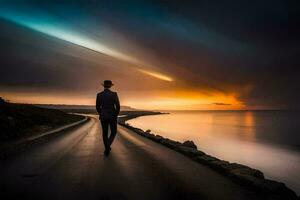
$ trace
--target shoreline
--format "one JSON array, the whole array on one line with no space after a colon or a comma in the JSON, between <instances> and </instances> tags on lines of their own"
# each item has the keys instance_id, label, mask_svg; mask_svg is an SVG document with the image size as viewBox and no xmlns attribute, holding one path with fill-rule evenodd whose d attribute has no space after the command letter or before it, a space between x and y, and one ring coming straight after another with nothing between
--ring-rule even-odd
<instances>
[{"instance_id":1,"label":"shoreline","mask_svg":"<svg viewBox=\"0 0 300 200\"><path fill-rule=\"evenodd\" d=\"M212 169L216 171L245 186L250 187L258 192L263 194L272 199L300 199L294 191L286 186L284 183L264 178L264 173L259 170L241 164L235 163L231 163L227 161L211 156L202 151L198 150L196 145L191 141L186 141L183 143L151 133L151 130L144 131L140 128L134 127L127 123L126 121L142 116L152 115L169 114L165 113L146 111L136 111L134 112L128 113L124 116L118 118L118 123L122 126L133 131L134 132L155 142L161 144L186 156L198 163L207 166Z\"/></svg>"}]
</instances>

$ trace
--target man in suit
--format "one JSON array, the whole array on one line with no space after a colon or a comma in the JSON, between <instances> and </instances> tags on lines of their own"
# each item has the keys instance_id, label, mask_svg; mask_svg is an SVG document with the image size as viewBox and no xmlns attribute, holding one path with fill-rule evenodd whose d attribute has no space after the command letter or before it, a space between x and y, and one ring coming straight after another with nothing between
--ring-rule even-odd
<instances>
[{"instance_id":1,"label":"man in suit","mask_svg":"<svg viewBox=\"0 0 300 200\"><path fill-rule=\"evenodd\" d=\"M105 147L104 155L108 156L111 150L111 145L116 135L117 131L117 117L120 111L120 106L119 99L117 93L110 90L110 89L113 85L112 81L110 80L105 80L102 85L103 85L104 89L103 91L97 94L96 104L96 108L99 115L102 127L103 136L103 140ZM108 136L108 129L110 126L110 136Z\"/></svg>"}]
</instances>

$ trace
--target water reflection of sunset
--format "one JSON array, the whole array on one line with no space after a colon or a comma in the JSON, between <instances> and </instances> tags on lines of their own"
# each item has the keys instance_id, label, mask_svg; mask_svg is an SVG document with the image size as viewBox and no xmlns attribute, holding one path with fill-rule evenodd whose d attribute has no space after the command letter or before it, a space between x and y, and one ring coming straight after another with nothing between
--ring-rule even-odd
<instances>
[{"instance_id":1,"label":"water reflection of sunset","mask_svg":"<svg viewBox=\"0 0 300 200\"><path fill-rule=\"evenodd\" d=\"M288 134L298 134L299 130L298 122L299 118L299 113L293 118L289 118L289 116L283 113L277 113L258 111L171 111L171 114L167 115L146 116L127 121L132 125L144 129L150 129L153 133L182 142L186 140L192 140L197 144L200 149L209 154L232 162L238 162L264 171L266 176L281 181L285 181L290 186L300 192L299 162L300 162L299 152L289 148L285 145L278 145L279 142L298 144L296 139ZM274 122L274 114L285 129L294 130L294 133L290 131L285 132L277 127L269 124ZM290 128L293 123L293 129Z\"/></svg>"},{"instance_id":2,"label":"water reflection of sunset","mask_svg":"<svg viewBox=\"0 0 300 200\"><path fill-rule=\"evenodd\" d=\"M245 131L243 136L250 140L254 140L255 138L255 133L256 135L255 128L255 120L253 114L253 112L249 111L245 113L244 121L245 127Z\"/></svg>"}]
</instances>

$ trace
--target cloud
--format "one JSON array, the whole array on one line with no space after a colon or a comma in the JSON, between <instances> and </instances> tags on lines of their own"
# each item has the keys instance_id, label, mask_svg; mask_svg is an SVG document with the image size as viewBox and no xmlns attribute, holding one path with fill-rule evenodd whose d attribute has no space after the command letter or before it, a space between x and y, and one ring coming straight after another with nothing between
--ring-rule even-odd
<instances>
[{"instance_id":1,"label":"cloud","mask_svg":"<svg viewBox=\"0 0 300 200\"><path fill-rule=\"evenodd\" d=\"M145 98L140 102L159 96L167 99L170 93L174 94L180 91L191 91L197 94L203 94L203 98L207 98L213 94L223 94L218 96L232 96L244 105L254 107L299 108L300 94L299 70L300 60L299 56L300 36L298 6L286 1L268 1L231 2L199 1L191 3L175 0L171 2L157 1L135 1L125 4L114 1L109 4L80 4L80 6L73 6L50 3L43 5L27 5L33 9L33 14L37 10L50 10L52 15L56 18L63 18L63 28L70 27L78 27L85 37L93 38L92 42L83 41L73 32L59 32L55 29L48 33L63 35L63 40L10 23L4 20L0 20L0 58L0 87L5 91L21 88L38 92L59 91L93 96L103 79L112 79L125 100L130 96L136 103L143 92ZM235 104L220 98L215 98L207 103L217 107L223 105L227 108ZM96 53L81 46L92 46L105 54ZM80 46L70 43L69 39L82 42ZM98 42L106 47L96 45L94 41Z\"/></svg>"},{"instance_id":2,"label":"cloud","mask_svg":"<svg viewBox=\"0 0 300 200\"><path fill-rule=\"evenodd\" d=\"M34 12L27 12L29 11L27 6L15 10L13 7L9 6L0 9L0 17L22 26L26 27L44 34L60 39L96 52L130 64L126 66L130 66L136 69L137 71L164 81L172 81L172 79L168 76L158 72L153 69L150 71L148 66L151 66L151 64L145 62L128 54L129 53L124 53L102 42L103 39L99 37L94 39L89 33L85 32L85 34L80 33L80 32L72 27L68 27L66 24L62 23L63 20L54 16L44 13L40 15L41 11L37 10Z\"/></svg>"}]
</instances>

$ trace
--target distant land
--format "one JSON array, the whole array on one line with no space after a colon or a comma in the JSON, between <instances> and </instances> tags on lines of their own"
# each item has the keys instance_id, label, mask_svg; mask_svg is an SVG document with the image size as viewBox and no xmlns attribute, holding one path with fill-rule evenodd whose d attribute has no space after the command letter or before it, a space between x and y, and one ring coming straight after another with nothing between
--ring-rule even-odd
<instances>
[{"instance_id":1,"label":"distant land","mask_svg":"<svg viewBox=\"0 0 300 200\"><path fill-rule=\"evenodd\" d=\"M91 114L96 113L96 109L94 105L74 105L56 104L33 104L36 106L44 108L53 109L61 110L66 112L81 113ZM138 109L133 108L129 106L121 106L121 111L137 111Z\"/></svg>"}]
</instances>

